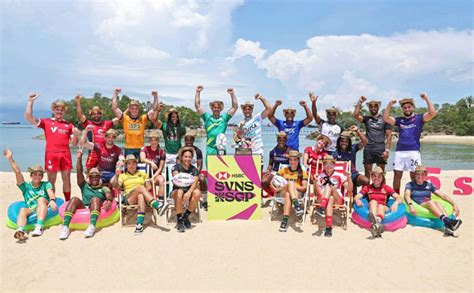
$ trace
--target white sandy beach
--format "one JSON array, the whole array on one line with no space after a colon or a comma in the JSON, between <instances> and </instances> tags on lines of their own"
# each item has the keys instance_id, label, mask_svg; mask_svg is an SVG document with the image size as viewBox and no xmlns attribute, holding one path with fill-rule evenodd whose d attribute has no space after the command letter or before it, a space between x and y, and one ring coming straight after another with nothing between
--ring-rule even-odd
<instances>
[{"instance_id":1,"label":"white sandy beach","mask_svg":"<svg viewBox=\"0 0 474 293\"><path fill-rule=\"evenodd\" d=\"M17 291L184 291L326 291L331 290L350 291L378 291L382 290L407 291L473 291L473 241L474 201L473 196L454 196L461 209L462 226L458 231L459 238L445 238L441 232L429 229L409 226L394 233L386 232L382 239L370 239L370 233L350 223L347 232L337 227L332 238L318 237L311 234L318 229L308 219L305 226L297 230L293 224L286 233L278 233L279 221L270 222L267 207L262 210L263 220L253 222L236 221L228 222L208 222L204 211L204 221L185 233L178 235L172 223L166 227L162 218L158 226L148 226L142 236L133 236L133 227L121 228L119 224L100 230L93 239L84 239L81 231L73 232L67 242L58 240L59 226L48 229L42 237L29 239L25 244L17 244L13 237L13 231L5 226L7 208L10 203L20 199L20 191L16 187L14 174L2 172L0 176L1 187L0 208L1 257L0 292ZM442 171L442 190L451 195L454 188L454 179L463 176L474 177L474 171ZM73 195L79 192L73 177Z\"/></svg>"},{"instance_id":2,"label":"white sandy beach","mask_svg":"<svg viewBox=\"0 0 474 293\"><path fill-rule=\"evenodd\" d=\"M440 135L430 134L422 137L421 142L426 143L431 143L452 144L457 144L474 146L474 136L467 136L445 135Z\"/></svg>"}]
</instances>

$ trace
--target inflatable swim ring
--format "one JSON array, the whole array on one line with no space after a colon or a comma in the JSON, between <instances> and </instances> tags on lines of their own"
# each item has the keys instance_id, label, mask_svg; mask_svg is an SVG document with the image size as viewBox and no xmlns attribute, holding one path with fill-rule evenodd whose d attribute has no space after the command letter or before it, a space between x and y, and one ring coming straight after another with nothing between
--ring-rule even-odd
<instances>
[{"instance_id":1,"label":"inflatable swim ring","mask_svg":"<svg viewBox=\"0 0 474 293\"><path fill-rule=\"evenodd\" d=\"M386 212L384 219L382 222L386 231L394 231L401 228L405 227L407 223L407 219L405 216L405 204L401 203L398 207L397 211L393 212L390 210ZM371 228L371 224L368 219L369 210L368 207L368 202L366 198L364 198L360 200L362 201L363 205L359 207L354 202L354 210L352 216L352 221L356 224L363 228L369 229ZM388 207L391 207L395 200L393 198L389 198Z\"/></svg>"},{"instance_id":2,"label":"inflatable swim ring","mask_svg":"<svg viewBox=\"0 0 474 293\"><path fill-rule=\"evenodd\" d=\"M102 208L100 212L98 220L96 226L97 228L101 228L109 226L115 223L119 220L119 211L117 207L117 203L113 200L110 210L106 211ZM69 228L76 230L86 230L90 222L90 209L77 209L74 214L71 220ZM59 214L61 219L64 219L64 214L68 201L59 209Z\"/></svg>"},{"instance_id":3,"label":"inflatable swim ring","mask_svg":"<svg viewBox=\"0 0 474 293\"><path fill-rule=\"evenodd\" d=\"M435 219L439 218L434 215L427 209L418 204L412 200L411 202L413 203L412 205L415 209L416 213L416 217ZM449 216L453 213L453 206L448 202L444 200L438 196L434 194L433 193L431 198L432 200L440 203L446 211ZM409 206L407 204L406 206L406 212L412 215L409 210Z\"/></svg>"},{"instance_id":4,"label":"inflatable swim ring","mask_svg":"<svg viewBox=\"0 0 474 293\"><path fill-rule=\"evenodd\" d=\"M7 214L8 214L6 226L12 229L17 229L18 227L16 223L17 222L18 214L21 208L26 208L26 204L22 201L18 201L13 203L9 206ZM64 200L60 198L57 198L56 201L58 208L55 212L48 206L48 211L44 223L44 228L48 228L52 226L58 225L62 223L62 220L58 213L59 208L64 205ZM24 228L26 230L35 230L35 225L37 221L37 216L35 211L27 217L27 223Z\"/></svg>"}]
</instances>

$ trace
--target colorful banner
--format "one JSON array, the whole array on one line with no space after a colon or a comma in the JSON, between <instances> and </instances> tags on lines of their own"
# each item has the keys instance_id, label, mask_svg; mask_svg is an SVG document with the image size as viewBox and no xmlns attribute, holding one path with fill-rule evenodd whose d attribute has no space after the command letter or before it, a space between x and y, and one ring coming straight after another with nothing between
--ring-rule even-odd
<instances>
[{"instance_id":1,"label":"colorful banner","mask_svg":"<svg viewBox=\"0 0 474 293\"><path fill-rule=\"evenodd\" d=\"M228 155L218 156L208 156L208 220L233 220L237 219L246 220L261 220L260 210L261 198L261 156L257 155Z\"/></svg>"}]
</instances>

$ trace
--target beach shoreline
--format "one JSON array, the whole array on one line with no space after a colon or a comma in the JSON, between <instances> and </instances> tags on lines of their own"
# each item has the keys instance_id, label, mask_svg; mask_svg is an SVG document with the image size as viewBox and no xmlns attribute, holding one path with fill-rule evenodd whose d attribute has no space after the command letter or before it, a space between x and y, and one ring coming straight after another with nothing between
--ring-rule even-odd
<instances>
[{"instance_id":1,"label":"beach shoreline","mask_svg":"<svg viewBox=\"0 0 474 293\"><path fill-rule=\"evenodd\" d=\"M336 226L332 238L313 236L318 227L308 220L302 228L290 217L290 227L286 233L278 232L279 220L269 221L269 207L262 209L262 220L252 221L207 221L207 212L202 212L203 222L198 224L194 215L194 227L182 234L176 232L174 220L167 227L161 217L157 225L146 226L143 236L133 236L133 227L121 227L119 223L101 230L91 239L84 239L81 231L74 231L66 242L58 240L60 227L56 226L46 230L43 236L29 239L25 244L17 244L13 238L13 231L5 226L7 209L10 203L21 199L21 194L15 183L15 175L10 172L0 172L2 190L0 199L1 245L1 270L0 291L97 291L159 291L183 290L190 291L265 291L286 290L297 291L330 290L381 291L422 291L432 289L443 291L471 291L473 282L473 237L474 205L473 196L454 195L456 177L474 177L474 170L462 171L442 171L440 179L443 191L454 198L460 208L463 224L457 233L459 237L444 237L442 232L425 228L408 226L400 231L384 233L383 239L372 240L368 231L350 223L346 232ZM79 191L76 182L76 176L72 176L72 195L77 195ZM393 174L388 171L387 180L390 185ZM406 183L409 174L405 173L402 183ZM130 275L131 266L139 269ZM56 186L61 187L60 178Z\"/></svg>"}]
</instances>

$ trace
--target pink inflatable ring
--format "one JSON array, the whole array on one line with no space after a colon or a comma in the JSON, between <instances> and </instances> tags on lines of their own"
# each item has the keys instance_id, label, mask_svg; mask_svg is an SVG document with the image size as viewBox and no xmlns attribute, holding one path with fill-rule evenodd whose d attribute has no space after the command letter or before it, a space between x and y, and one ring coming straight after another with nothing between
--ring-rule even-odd
<instances>
[{"instance_id":1,"label":"pink inflatable ring","mask_svg":"<svg viewBox=\"0 0 474 293\"><path fill-rule=\"evenodd\" d=\"M117 208L117 202L113 201L110 209L106 212L102 207L100 212L96 227L101 228L109 226L115 224L119 219L119 212ZM70 224L70 228L76 230L86 230L90 222L90 209L77 209L72 218ZM64 219L64 214L68 201L59 208L59 214L63 221Z\"/></svg>"}]
</instances>

